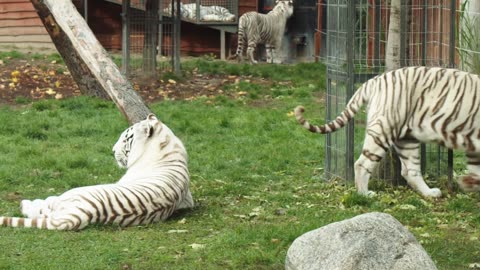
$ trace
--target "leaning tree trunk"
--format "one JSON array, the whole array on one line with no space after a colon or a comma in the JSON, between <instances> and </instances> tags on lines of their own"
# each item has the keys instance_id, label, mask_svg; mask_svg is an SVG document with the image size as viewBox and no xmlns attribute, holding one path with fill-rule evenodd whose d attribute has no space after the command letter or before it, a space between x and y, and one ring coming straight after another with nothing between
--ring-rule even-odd
<instances>
[{"instance_id":1,"label":"leaning tree trunk","mask_svg":"<svg viewBox=\"0 0 480 270\"><path fill-rule=\"evenodd\" d=\"M400 68L401 65L400 60L400 25L401 23L400 16L401 0L391 0L390 11L390 17L386 48L386 57L385 62L387 71L395 69Z\"/></svg>"},{"instance_id":2,"label":"leaning tree trunk","mask_svg":"<svg viewBox=\"0 0 480 270\"><path fill-rule=\"evenodd\" d=\"M121 73L102 46L92 33L85 21L78 12L70 0L31 0L31 1L57 49L64 60L75 81L79 87L80 91L84 94L102 97L110 97L127 119L130 124L143 120L150 112L150 110L128 81Z\"/></svg>"}]
</instances>

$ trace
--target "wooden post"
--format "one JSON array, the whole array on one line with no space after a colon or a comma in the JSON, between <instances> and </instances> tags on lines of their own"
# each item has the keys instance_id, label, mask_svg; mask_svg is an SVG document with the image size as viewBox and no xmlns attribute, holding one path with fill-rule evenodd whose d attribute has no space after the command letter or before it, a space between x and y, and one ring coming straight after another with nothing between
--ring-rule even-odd
<instances>
[{"instance_id":1,"label":"wooden post","mask_svg":"<svg viewBox=\"0 0 480 270\"><path fill-rule=\"evenodd\" d=\"M31 0L31 1L58 51L64 60L79 88L82 93L102 97L110 97L114 102L130 124L144 119L151 112L142 99L134 90L132 86L121 73L119 69L111 59L108 54L93 34L84 20L78 12L72 2L67 0L62 1L54 0Z\"/></svg>"},{"instance_id":2,"label":"wooden post","mask_svg":"<svg viewBox=\"0 0 480 270\"><path fill-rule=\"evenodd\" d=\"M225 34L225 30L221 29L220 30L220 50L221 48L220 58L221 60L225 60L226 58L226 48Z\"/></svg>"}]
</instances>

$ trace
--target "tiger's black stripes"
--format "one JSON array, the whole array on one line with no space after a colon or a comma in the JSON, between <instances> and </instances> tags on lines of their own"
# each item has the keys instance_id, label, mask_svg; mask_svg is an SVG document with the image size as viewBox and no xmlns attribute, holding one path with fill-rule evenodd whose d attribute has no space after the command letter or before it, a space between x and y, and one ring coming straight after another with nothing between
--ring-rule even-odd
<instances>
[{"instance_id":1,"label":"tiger's black stripes","mask_svg":"<svg viewBox=\"0 0 480 270\"><path fill-rule=\"evenodd\" d=\"M254 51L258 44L265 44L267 55L267 62L273 63L274 59L275 50L280 48L287 20L293 13L293 0L277 0L273 9L268 14L261 14L253 11L245 13L239 18L238 31L238 43L236 53L228 59L238 58L238 61L243 61L243 52L245 48L245 44L247 44L247 56L252 64L258 63L254 58Z\"/></svg>"},{"instance_id":2,"label":"tiger's black stripes","mask_svg":"<svg viewBox=\"0 0 480 270\"><path fill-rule=\"evenodd\" d=\"M473 74L454 69L421 67L407 67L385 73L369 80L362 85L351 98L343 112L331 122L320 126L310 124L303 116L304 108L300 105L294 110L297 121L307 129L313 132L324 134L334 132L343 127L352 120L358 110L364 103L368 104L367 112L366 135L362 154L355 164L355 180L358 192L368 194L368 182L371 172L392 145L396 149L402 165L402 174L410 185L426 197L436 197L441 196L441 190L427 187L421 175L419 153L420 142L434 142L452 149L467 151L469 176L460 177L458 181L461 187L470 191L480 191L480 109L480 79L478 75Z\"/></svg>"},{"instance_id":3,"label":"tiger's black stripes","mask_svg":"<svg viewBox=\"0 0 480 270\"><path fill-rule=\"evenodd\" d=\"M153 115L149 115L146 119L125 130L113 148L115 157L119 166L128 168L125 174L116 184L109 184L76 188L68 191L59 196L51 196L44 200L22 201L22 213L27 217L23 218L11 217L0 217L0 226L23 227L58 230L80 230L90 224L117 224L121 226L132 226L160 221L166 219L177 209L193 207L193 202L189 188L189 175L187 165L187 155L182 143L173 133Z\"/></svg>"}]
</instances>

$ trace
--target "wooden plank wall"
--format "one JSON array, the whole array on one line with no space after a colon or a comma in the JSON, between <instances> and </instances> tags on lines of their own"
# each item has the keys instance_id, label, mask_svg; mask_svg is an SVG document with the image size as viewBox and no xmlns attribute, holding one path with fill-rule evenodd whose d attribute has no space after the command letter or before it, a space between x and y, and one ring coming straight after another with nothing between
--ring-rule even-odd
<instances>
[{"instance_id":1,"label":"wooden plank wall","mask_svg":"<svg viewBox=\"0 0 480 270\"><path fill-rule=\"evenodd\" d=\"M6 48L10 48L13 46L20 48L46 48L54 50L55 48L50 37L45 29L34 8L29 0L0 0L0 47Z\"/></svg>"}]
</instances>

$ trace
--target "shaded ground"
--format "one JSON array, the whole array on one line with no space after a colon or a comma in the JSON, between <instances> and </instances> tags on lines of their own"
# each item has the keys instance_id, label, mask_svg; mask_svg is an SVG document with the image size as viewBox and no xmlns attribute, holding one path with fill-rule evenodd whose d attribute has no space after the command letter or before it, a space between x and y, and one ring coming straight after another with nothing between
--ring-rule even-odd
<instances>
[{"instance_id":1,"label":"shaded ground","mask_svg":"<svg viewBox=\"0 0 480 270\"><path fill-rule=\"evenodd\" d=\"M69 97L81 95L81 93L63 62L59 60L53 60L46 57L39 59L29 59L31 60L8 58L0 61L0 102L12 104L26 103L35 100L48 98L53 99L61 99ZM131 79L135 90L143 97L146 102L151 102L166 99L178 99L189 100L204 96L208 97L217 95L238 96L247 94L241 91L232 91L224 92L224 86L237 84L241 81L247 81L258 84L271 84L267 80L242 76L220 75L209 75L203 74L193 71L187 80L176 81L172 79L155 79L135 78Z\"/></svg>"}]
</instances>

